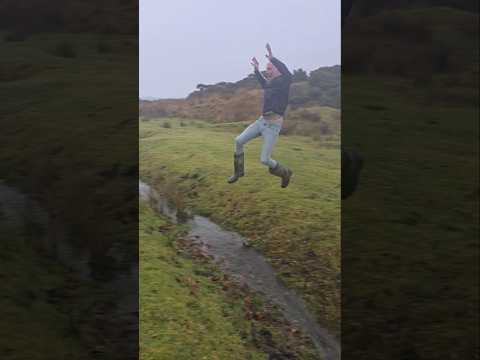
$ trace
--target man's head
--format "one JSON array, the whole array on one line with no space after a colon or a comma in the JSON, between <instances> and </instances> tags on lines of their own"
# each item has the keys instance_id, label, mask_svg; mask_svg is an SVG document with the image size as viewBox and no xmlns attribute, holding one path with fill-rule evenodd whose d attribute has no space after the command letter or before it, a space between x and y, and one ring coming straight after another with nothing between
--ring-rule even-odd
<instances>
[{"instance_id":1,"label":"man's head","mask_svg":"<svg viewBox=\"0 0 480 360\"><path fill-rule=\"evenodd\" d=\"M277 68L270 62L268 62L267 65L265 75L268 80L271 80L281 75L281 74Z\"/></svg>"}]
</instances>

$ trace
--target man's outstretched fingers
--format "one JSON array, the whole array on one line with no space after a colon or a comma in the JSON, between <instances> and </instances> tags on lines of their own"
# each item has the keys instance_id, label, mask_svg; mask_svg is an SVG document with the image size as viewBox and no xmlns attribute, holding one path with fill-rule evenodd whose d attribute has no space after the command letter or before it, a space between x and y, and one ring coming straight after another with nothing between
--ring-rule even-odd
<instances>
[{"instance_id":1,"label":"man's outstretched fingers","mask_svg":"<svg viewBox=\"0 0 480 360\"><path fill-rule=\"evenodd\" d=\"M268 44L267 42L266 47L268 54L265 56L269 59L271 59L271 57L273 57L271 48L269 42Z\"/></svg>"}]
</instances>

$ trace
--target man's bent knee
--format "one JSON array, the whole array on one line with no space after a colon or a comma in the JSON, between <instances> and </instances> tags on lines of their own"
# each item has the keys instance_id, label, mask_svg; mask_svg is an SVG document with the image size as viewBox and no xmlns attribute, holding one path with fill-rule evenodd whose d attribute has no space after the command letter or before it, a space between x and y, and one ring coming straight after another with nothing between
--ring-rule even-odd
<instances>
[{"instance_id":1,"label":"man's bent knee","mask_svg":"<svg viewBox=\"0 0 480 360\"><path fill-rule=\"evenodd\" d=\"M271 165L271 160L268 158L264 158L263 156L260 160L263 165L270 167Z\"/></svg>"},{"instance_id":2,"label":"man's bent knee","mask_svg":"<svg viewBox=\"0 0 480 360\"><path fill-rule=\"evenodd\" d=\"M242 152L244 144L240 137L236 137L238 138L235 138L235 148L237 153L240 152Z\"/></svg>"},{"instance_id":3,"label":"man's bent knee","mask_svg":"<svg viewBox=\"0 0 480 360\"><path fill-rule=\"evenodd\" d=\"M235 146L240 147L242 147L244 144L244 142L243 142L241 137L239 136L235 138Z\"/></svg>"}]
</instances>

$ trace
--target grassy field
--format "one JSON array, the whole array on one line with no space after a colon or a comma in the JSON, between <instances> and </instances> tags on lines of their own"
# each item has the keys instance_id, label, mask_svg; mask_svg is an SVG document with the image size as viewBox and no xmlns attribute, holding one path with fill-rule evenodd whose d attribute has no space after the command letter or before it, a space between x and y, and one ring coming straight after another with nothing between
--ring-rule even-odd
<instances>
[{"instance_id":1,"label":"grassy field","mask_svg":"<svg viewBox=\"0 0 480 360\"><path fill-rule=\"evenodd\" d=\"M301 293L321 323L338 333L339 328L340 210L339 167L339 147L333 141L316 142L308 138L292 136L281 138L274 152L274 158L291 167L295 173L288 189L280 189L279 178L271 176L259 160L261 140L257 139L246 146L246 176L232 186L225 181L232 171L233 146L234 136L241 131L243 123L213 125L206 123L172 119L140 121L140 172L142 178L162 189L172 197L178 206L188 207L229 229L233 229L251 239L253 244L266 255L286 283Z\"/></svg>"},{"instance_id":2,"label":"grassy field","mask_svg":"<svg viewBox=\"0 0 480 360\"><path fill-rule=\"evenodd\" d=\"M35 34L18 41L8 40L9 34L0 32L2 55L0 62L0 116L2 120L0 164L0 179L34 198L63 225L69 241L97 250L104 254L113 241L99 242L97 238L114 239L136 259L137 229L131 225L137 222L136 174L137 152L130 149L137 149L137 117L130 117L124 109L131 103L131 114L137 114L137 71L136 41L136 36L125 36L82 34ZM9 239L2 243L2 279L5 283L5 295L1 303L2 337L8 344L7 354L12 358L36 359L49 352L49 358L62 358L89 353L94 346L103 346L109 335L98 336L99 326L91 312L99 310L102 301L109 302L108 294L100 294L73 281L67 270L31 248L31 244L25 242L25 234L17 233L10 236L6 233ZM84 317L72 325L72 311L79 311ZM80 337L88 338L83 350L79 348ZM93 349L98 355L109 348ZM126 173L132 174L130 181L126 180Z\"/></svg>"},{"instance_id":3,"label":"grassy field","mask_svg":"<svg viewBox=\"0 0 480 360\"><path fill-rule=\"evenodd\" d=\"M42 206L51 209L62 209L59 213L68 223L73 218L91 222L87 227L92 231L96 227L94 219L87 220L86 212L118 212L119 204L100 210L87 209L95 197L99 198L108 190L110 196L107 201L100 201L105 207L112 204L111 194L115 192L128 192L128 184L121 175L130 172L136 173L137 152L130 150L137 147L137 140L132 136L136 131L136 120L129 119L124 107L117 104L132 104L131 115L137 112L136 101L131 99L137 92L137 78L129 75L137 60L134 50L136 38L127 36L112 36L88 34L42 34L29 36L25 41L15 42L4 40L7 34L0 32L0 40L5 55L0 59L0 85L2 128L0 140L5 149L0 155L0 177L8 182L13 182L26 192L42 198ZM116 79L116 85L111 86L111 79ZM119 220L116 226L125 226ZM112 169L111 173L105 173L105 169ZM79 204L75 207L70 206L74 202ZM136 203L136 199L131 199L131 203ZM120 80L123 86L117 86ZM84 190L79 194L80 187Z\"/></svg>"},{"instance_id":4,"label":"grassy field","mask_svg":"<svg viewBox=\"0 0 480 360\"><path fill-rule=\"evenodd\" d=\"M343 109L343 124L342 143L359 149L366 161L358 192L342 204L342 285L347 289L343 298L343 317L349 319L342 328L342 333L361 358L363 351L378 354L380 359L401 356L407 351L423 359L444 358L475 358L476 347L471 342L473 334L478 333L478 312L476 306L478 299L478 147L478 107L457 103L453 97L445 102L434 97L426 89L412 85L412 81L397 78L344 76L343 83L345 101ZM447 90L471 100L476 88L448 87ZM372 342L379 331L384 335Z\"/></svg>"},{"instance_id":5,"label":"grassy field","mask_svg":"<svg viewBox=\"0 0 480 360\"><path fill-rule=\"evenodd\" d=\"M140 209L140 227L139 231L140 251L140 355L143 360L195 359L264 360L269 359L269 354L289 354L298 359L318 359L309 341L293 333L286 323L279 320L278 311L247 292L238 288L220 273L207 259L197 256L185 246L180 245L185 228L170 223L156 213L146 204L142 202Z\"/></svg>"},{"instance_id":6,"label":"grassy field","mask_svg":"<svg viewBox=\"0 0 480 360\"><path fill-rule=\"evenodd\" d=\"M444 7L381 11L365 18L353 16L348 18L342 30L342 97L342 145L357 148L365 159L365 165L357 193L342 204L342 318L346 319L342 326L343 349L353 357L386 359L393 358L440 359L478 359L478 195L479 114L478 109L478 14Z\"/></svg>"}]
</instances>

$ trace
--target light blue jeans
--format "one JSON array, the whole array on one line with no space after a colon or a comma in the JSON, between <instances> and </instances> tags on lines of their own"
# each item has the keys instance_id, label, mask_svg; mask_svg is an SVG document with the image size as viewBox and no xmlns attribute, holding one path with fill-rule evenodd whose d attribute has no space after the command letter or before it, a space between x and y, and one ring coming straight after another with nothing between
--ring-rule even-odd
<instances>
[{"instance_id":1,"label":"light blue jeans","mask_svg":"<svg viewBox=\"0 0 480 360\"><path fill-rule=\"evenodd\" d=\"M273 124L265 120L263 116L260 116L256 121L248 126L235 140L235 153L240 154L244 152L244 145L251 140L262 135L263 139L263 144L260 159L261 163L271 168L276 168L277 162L271 158L272 151L281 130L281 125Z\"/></svg>"}]
</instances>

